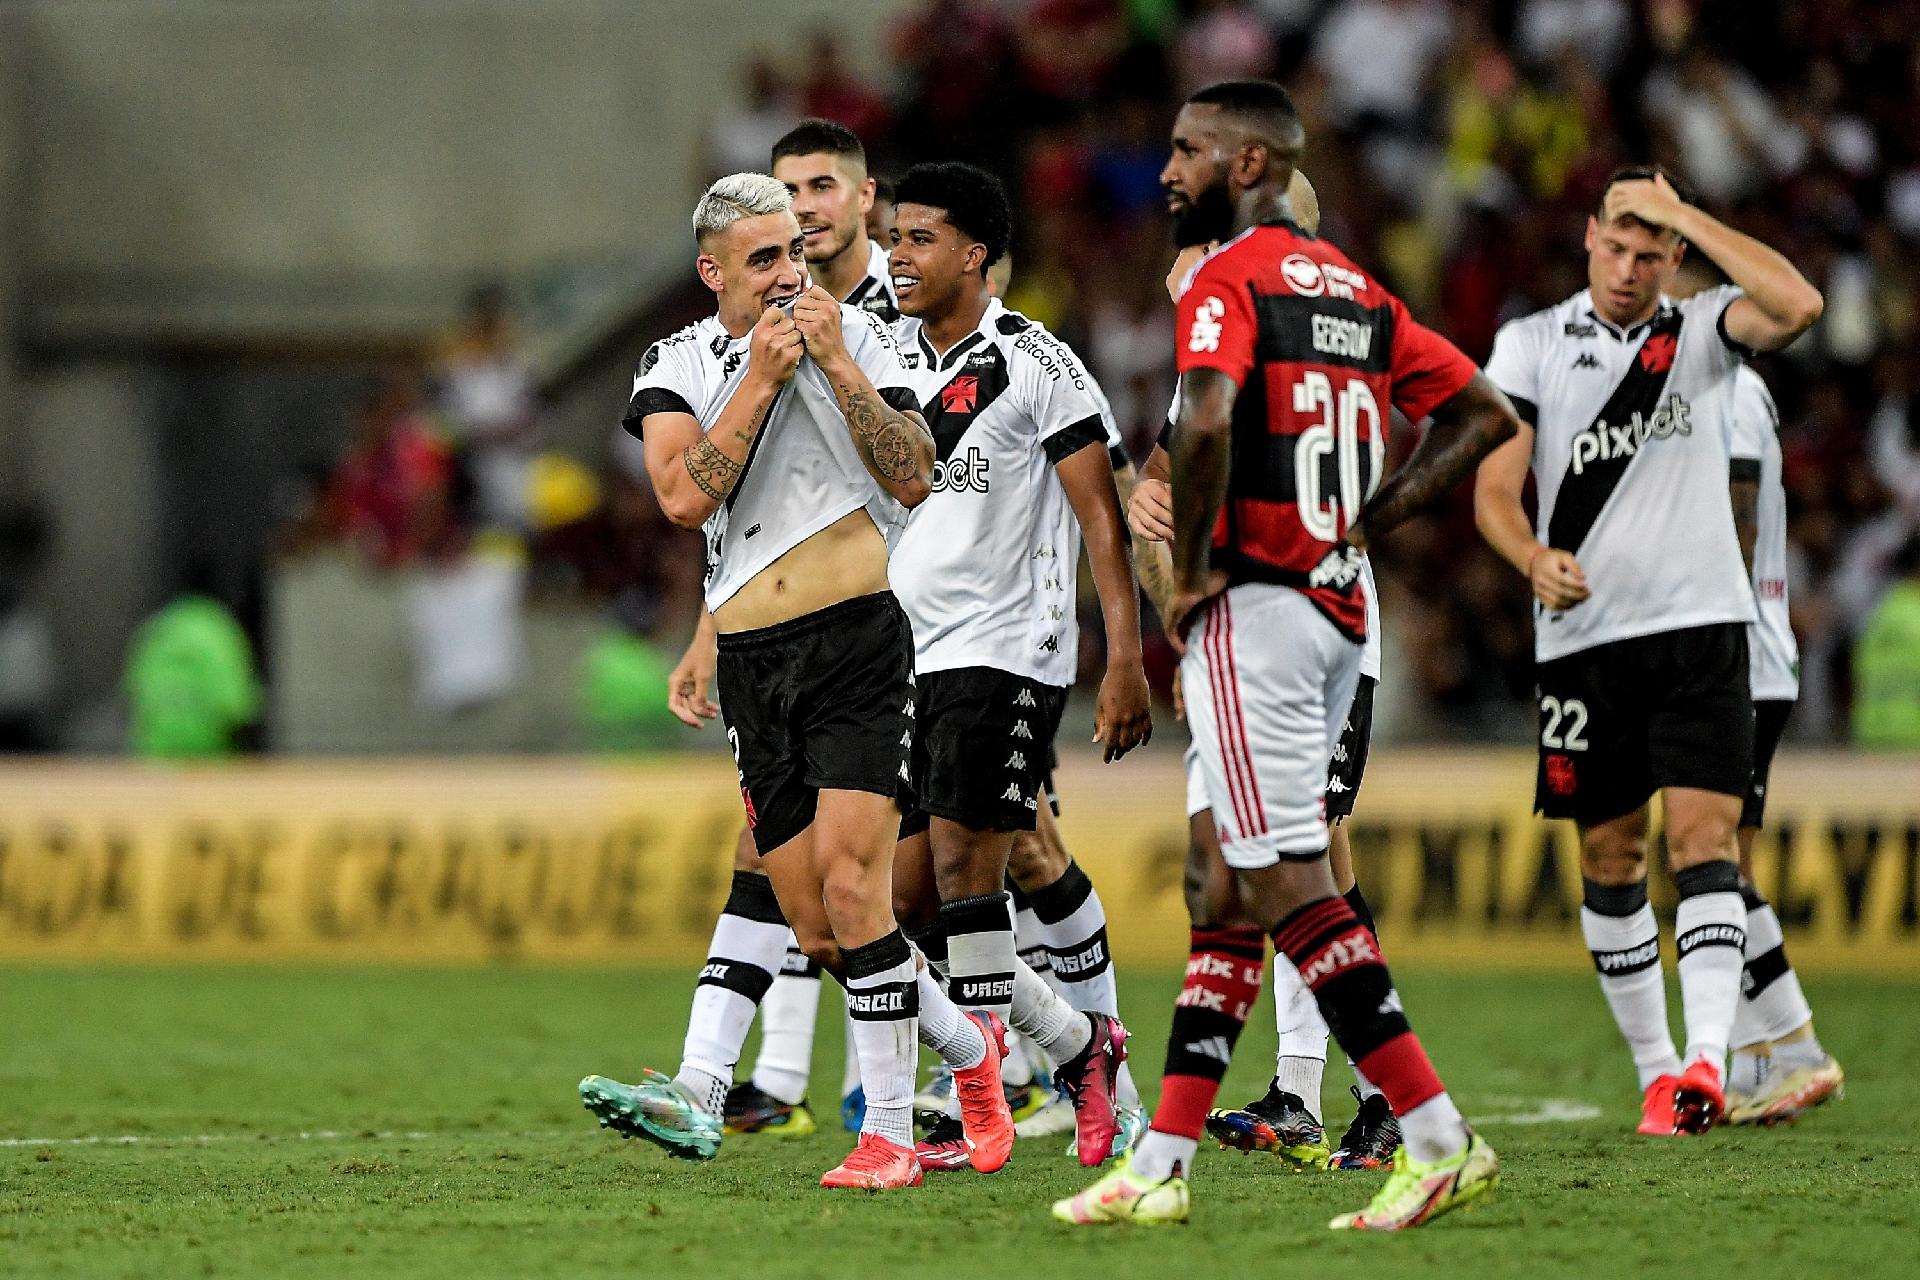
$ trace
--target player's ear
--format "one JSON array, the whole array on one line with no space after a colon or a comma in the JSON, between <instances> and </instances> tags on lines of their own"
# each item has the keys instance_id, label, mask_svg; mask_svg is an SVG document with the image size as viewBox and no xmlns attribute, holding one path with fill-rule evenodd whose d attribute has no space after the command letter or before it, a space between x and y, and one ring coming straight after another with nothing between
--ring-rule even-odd
<instances>
[{"instance_id":1,"label":"player's ear","mask_svg":"<svg viewBox=\"0 0 1920 1280\"><path fill-rule=\"evenodd\" d=\"M874 203L877 190L877 184L874 178L868 177L861 184L859 191L858 206L863 219L870 213Z\"/></svg>"},{"instance_id":2,"label":"player's ear","mask_svg":"<svg viewBox=\"0 0 1920 1280\"><path fill-rule=\"evenodd\" d=\"M1598 225L1596 217L1590 214L1587 220L1583 247L1589 254L1593 250L1597 233Z\"/></svg>"},{"instance_id":3,"label":"player's ear","mask_svg":"<svg viewBox=\"0 0 1920 1280\"><path fill-rule=\"evenodd\" d=\"M703 253L696 258L696 272L703 283L716 294L723 292L724 280L720 265L713 255Z\"/></svg>"},{"instance_id":4,"label":"player's ear","mask_svg":"<svg viewBox=\"0 0 1920 1280\"><path fill-rule=\"evenodd\" d=\"M968 246L963 261L963 271L968 274L984 272L987 252L986 245L975 243Z\"/></svg>"}]
</instances>

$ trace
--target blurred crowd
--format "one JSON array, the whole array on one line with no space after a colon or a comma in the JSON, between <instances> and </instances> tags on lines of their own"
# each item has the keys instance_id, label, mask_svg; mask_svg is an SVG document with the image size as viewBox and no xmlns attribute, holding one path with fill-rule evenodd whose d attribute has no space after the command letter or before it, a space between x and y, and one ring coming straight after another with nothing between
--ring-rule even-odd
<instances>
[{"instance_id":1,"label":"blurred crowd","mask_svg":"<svg viewBox=\"0 0 1920 1280\"><path fill-rule=\"evenodd\" d=\"M1896 559L1920 529L1920 366L1914 354L1920 224L1920 3L1861 0L925 0L890 32L891 68L882 79L860 77L831 36L748 65L737 99L716 115L707 150L711 173L762 167L769 143L803 114L828 115L860 131L879 174L925 158L971 158L1014 185L1018 220L1010 303L1060 332L1096 366L1137 458L1151 445L1170 397L1172 315L1161 284L1171 253L1157 183L1174 106L1195 87L1223 78L1271 74L1292 90L1308 125L1304 168L1319 190L1327 234L1478 360L1502 321L1552 303L1584 287L1583 225L1605 175L1620 163L1652 157L1689 178L1710 210L1784 251L1826 294L1825 320L1799 343L1759 364L1779 406L1790 514L1790 594L1803 652L1803 698L1791 733L1815 740L1848 736L1855 646L1897 576ZM1476 537L1467 494L1394 536L1380 551L1392 682L1402 682L1401 734L1429 738L1488 738L1527 732L1531 637L1525 584Z\"/></svg>"}]
</instances>

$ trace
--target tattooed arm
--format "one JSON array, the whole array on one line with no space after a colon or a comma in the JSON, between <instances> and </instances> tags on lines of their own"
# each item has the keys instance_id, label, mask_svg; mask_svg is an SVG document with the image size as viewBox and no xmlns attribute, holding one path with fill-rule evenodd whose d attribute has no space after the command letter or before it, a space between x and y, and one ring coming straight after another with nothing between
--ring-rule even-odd
<instances>
[{"instance_id":1,"label":"tattooed arm","mask_svg":"<svg viewBox=\"0 0 1920 1280\"><path fill-rule=\"evenodd\" d=\"M1468 383L1434 410L1432 423L1407 462L1381 486L1348 527L1346 541L1363 550L1382 535L1437 500L1473 472L1482 460L1516 434L1521 427L1512 405L1484 374L1477 371Z\"/></svg>"},{"instance_id":2,"label":"tattooed arm","mask_svg":"<svg viewBox=\"0 0 1920 1280\"><path fill-rule=\"evenodd\" d=\"M1156 536L1142 517L1143 510L1164 511L1164 522L1156 513L1154 528L1164 527L1167 534L1171 534L1171 488L1168 480L1170 461L1165 450L1156 446L1145 469L1136 475L1131 465L1115 469L1114 474L1120 498L1127 512L1135 571L1145 596L1164 620L1172 588L1172 565L1168 541L1165 536Z\"/></svg>"}]
</instances>

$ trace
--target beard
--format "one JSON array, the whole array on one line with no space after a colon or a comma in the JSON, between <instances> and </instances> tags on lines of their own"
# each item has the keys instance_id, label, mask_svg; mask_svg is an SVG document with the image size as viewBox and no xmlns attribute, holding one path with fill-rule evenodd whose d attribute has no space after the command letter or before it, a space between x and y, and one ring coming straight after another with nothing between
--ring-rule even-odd
<instances>
[{"instance_id":1,"label":"beard","mask_svg":"<svg viewBox=\"0 0 1920 1280\"><path fill-rule=\"evenodd\" d=\"M1193 197L1185 208L1175 216L1172 231L1176 248L1183 248L1226 240L1231 235L1234 211L1224 182L1215 182Z\"/></svg>"}]
</instances>

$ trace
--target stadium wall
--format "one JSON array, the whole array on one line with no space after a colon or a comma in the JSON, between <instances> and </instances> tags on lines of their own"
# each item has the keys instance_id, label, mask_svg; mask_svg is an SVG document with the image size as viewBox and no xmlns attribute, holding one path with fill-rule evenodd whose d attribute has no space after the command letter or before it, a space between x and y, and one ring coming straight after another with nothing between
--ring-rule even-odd
<instances>
[{"instance_id":1,"label":"stadium wall","mask_svg":"<svg viewBox=\"0 0 1920 1280\"><path fill-rule=\"evenodd\" d=\"M625 763L581 759L266 763L202 770L109 763L18 765L0 771L0 960L63 962L698 963L726 886L740 808L733 771L724 758L677 756ZM1361 874L1391 955L1416 964L1579 968L1589 963L1577 931L1578 874L1571 828L1530 815L1532 757L1522 752L1384 751L1372 761L1353 832ZM1756 873L1789 927L1796 961L1805 968L1920 973L1920 760L1801 754L1779 761ZM1065 836L1106 900L1117 958L1128 964L1174 965L1187 954L1180 886L1185 839L1181 766L1171 753L1109 767L1072 759L1060 771ZM1656 881L1655 902L1671 908L1671 884Z\"/></svg>"}]
</instances>

